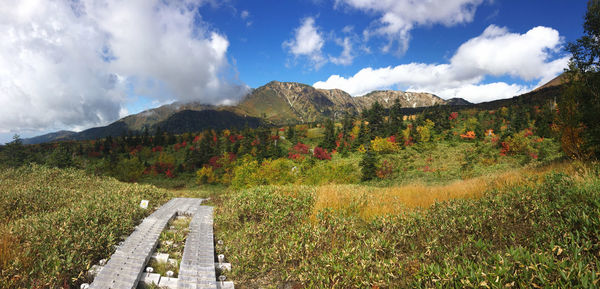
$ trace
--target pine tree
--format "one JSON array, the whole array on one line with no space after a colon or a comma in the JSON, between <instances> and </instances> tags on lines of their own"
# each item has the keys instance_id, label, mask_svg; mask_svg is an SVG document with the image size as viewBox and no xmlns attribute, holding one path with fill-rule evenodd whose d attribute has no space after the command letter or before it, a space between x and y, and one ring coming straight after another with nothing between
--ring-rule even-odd
<instances>
[{"instance_id":1,"label":"pine tree","mask_svg":"<svg viewBox=\"0 0 600 289\"><path fill-rule=\"evenodd\" d=\"M286 138L289 142L293 144L296 143L296 134L295 127L294 125L290 125L286 133Z\"/></svg>"},{"instance_id":2,"label":"pine tree","mask_svg":"<svg viewBox=\"0 0 600 289\"><path fill-rule=\"evenodd\" d=\"M342 133L344 136L345 137L349 136L350 133L353 127L353 120L351 116L347 113L345 113L342 122Z\"/></svg>"},{"instance_id":3,"label":"pine tree","mask_svg":"<svg viewBox=\"0 0 600 289\"><path fill-rule=\"evenodd\" d=\"M361 174L362 172L361 180L363 181L367 181L375 178L376 177L377 167L376 169L377 158L375 154L370 150L367 150L362 159L359 165L361 166Z\"/></svg>"},{"instance_id":4,"label":"pine tree","mask_svg":"<svg viewBox=\"0 0 600 289\"><path fill-rule=\"evenodd\" d=\"M15 134L13 137L13 141L6 144L3 149L2 153L2 157L6 165L13 166L18 166L22 165L25 161L27 156L21 139L19 135Z\"/></svg>"},{"instance_id":5,"label":"pine tree","mask_svg":"<svg viewBox=\"0 0 600 289\"><path fill-rule=\"evenodd\" d=\"M354 143L354 147L357 147L361 145L368 145L371 139L371 134L369 128L361 121L359 133L357 139Z\"/></svg>"},{"instance_id":6,"label":"pine tree","mask_svg":"<svg viewBox=\"0 0 600 289\"><path fill-rule=\"evenodd\" d=\"M332 120L328 119L325 123L325 133L324 138L320 144L319 146L326 149L330 151L336 148L336 140L335 129L334 124Z\"/></svg>"},{"instance_id":7,"label":"pine tree","mask_svg":"<svg viewBox=\"0 0 600 289\"><path fill-rule=\"evenodd\" d=\"M390 113L389 117L387 133L389 135L395 135L400 134L403 129L405 129L404 120L403 122L402 106L399 100L400 99L396 99L394 103L390 109Z\"/></svg>"},{"instance_id":8,"label":"pine tree","mask_svg":"<svg viewBox=\"0 0 600 289\"><path fill-rule=\"evenodd\" d=\"M365 112L365 119L369 124L369 128L371 136L384 136L385 132L384 118L385 110L383 106L379 102L375 101L372 105L370 109Z\"/></svg>"}]
</instances>

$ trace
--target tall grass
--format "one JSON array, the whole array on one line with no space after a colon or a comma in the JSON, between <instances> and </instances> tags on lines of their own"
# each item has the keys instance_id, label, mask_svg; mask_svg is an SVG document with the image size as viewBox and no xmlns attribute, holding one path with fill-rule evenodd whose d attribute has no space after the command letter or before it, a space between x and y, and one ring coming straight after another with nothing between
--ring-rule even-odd
<instances>
[{"instance_id":1,"label":"tall grass","mask_svg":"<svg viewBox=\"0 0 600 289\"><path fill-rule=\"evenodd\" d=\"M341 185L337 184L320 186L316 190L316 200L313 210L313 218L320 212L326 209L330 209L358 215L366 220L370 220L377 216L383 216L389 214L397 214L405 212L409 209L421 209L426 208L436 203L454 199L472 199L481 197L486 190L500 189L538 182L541 176L549 171L569 172L571 176L575 174L574 164L558 163L538 168L525 168L512 170L504 173L482 176L465 180L456 180L450 183L441 185L429 185L421 183L416 183L382 188L360 185Z\"/></svg>"}]
</instances>

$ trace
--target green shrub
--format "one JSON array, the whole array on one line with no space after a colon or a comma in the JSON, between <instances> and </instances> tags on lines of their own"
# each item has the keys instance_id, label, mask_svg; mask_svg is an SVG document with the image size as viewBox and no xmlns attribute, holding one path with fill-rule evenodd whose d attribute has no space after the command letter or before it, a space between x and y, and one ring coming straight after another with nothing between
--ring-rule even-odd
<instances>
[{"instance_id":1,"label":"green shrub","mask_svg":"<svg viewBox=\"0 0 600 289\"><path fill-rule=\"evenodd\" d=\"M266 180L259 177L258 173L260 166L256 160L250 160L252 159L247 157L238 160L237 165L233 170L233 177L231 181L231 186L236 189L245 188L266 184Z\"/></svg>"},{"instance_id":2,"label":"green shrub","mask_svg":"<svg viewBox=\"0 0 600 289\"><path fill-rule=\"evenodd\" d=\"M340 158L335 158L331 161L311 163L310 160L305 161L301 167L300 172L302 176L301 179L302 184L312 185L331 184L331 183L338 184L347 184L358 183L360 180L360 170L357 163L354 159Z\"/></svg>"},{"instance_id":3,"label":"green shrub","mask_svg":"<svg viewBox=\"0 0 600 289\"><path fill-rule=\"evenodd\" d=\"M140 161L136 156L131 158L124 158L119 161L113 171L113 175L118 179L122 181L130 181L128 182L137 181L141 177L145 169L144 165Z\"/></svg>"},{"instance_id":4,"label":"green shrub","mask_svg":"<svg viewBox=\"0 0 600 289\"><path fill-rule=\"evenodd\" d=\"M296 174L297 170L292 169L297 166L292 160L280 158L280 159L271 160L267 160L263 162L260 169L257 173L257 177L264 179L269 184L280 185L294 183L296 179Z\"/></svg>"}]
</instances>

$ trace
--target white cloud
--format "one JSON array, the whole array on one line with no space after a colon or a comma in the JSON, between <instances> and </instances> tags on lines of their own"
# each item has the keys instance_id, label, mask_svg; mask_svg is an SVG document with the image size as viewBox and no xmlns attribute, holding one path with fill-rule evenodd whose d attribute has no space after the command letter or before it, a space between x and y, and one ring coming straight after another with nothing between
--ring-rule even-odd
<instances>
[{"instance_id":1,"label":"white cloud","mask_svg":"<svg viewBox=\"0 0 600 289\"><path fill-rule=\"evenodd\" d=\"M495 76L508 75L521 78L528 81L534 79L543 79L550 80L556 75L557 67L560 72L565 66L567 58L558 59L556 63L549 65L548 59L552 56L552 52L560 49L561 39L557 30L546 27L536 27L523 34L509 33L507 29L491 25L479 36L472 39L461 45L450 61L458 73L484 73Z\"/></svg>"},{"instance_id":2,"label":"white cloud","mask_svg":"<svg viewBox=\"0 0 600 289\"><path fill-rule=\"evenodd\" d=\"M338 88L346 91L352 95L363 95L373 90L390 88L405 89L412 91L424 91L434 93L444 98L461 97L473 102L478 102L510 97L526 92L533 87L501 82L489 83L482 83L487 76L501 77L509 76L527 81L537 80L544 83L562 72L567 65L569 57L555 57L561 46L562 42L561 38L556 30L545 27L536 27L524 34L510 33L507 29L494 26L490 26L481 35L470 40L461 45L448 64L435 64L413 63L375 69L369 67L361 70L351 77L344 77L337 75L332 75L325 81L316 82L314 86L320 88Z\"/></svg>"},{"instance_id":3,"label":"white cloud","mask_svg":"<svg viewBox=\"0 0 600 289\"><path fill-rule=\"evenodd\" d=\"M123 115L128 89L132 87L137 92L159 99L196 100L209 103L221 103L238 97L248 89L227 78L229 69L227 54L229 43L225 36L209 30L196 11L205 2L188 0L182 1L140 0L124 1L108 0L104 1L92 0L70 1L10 0L0 3L0 73L0 132L84 127L112 122Z\"/></svg>"},{"instance_id":4,"label":"white cloud","mask_svg":"<svg viewBox=\"0 0 600 289\"><path fill-rule=\"evenodd\" d=\"M379 15L379 19L369 29L364 31L364 35L367 40L372 35L380 35L388 38L388 44L381 49L385 52L389 52L397 43L399 53L403 53L407 50L410 38L410 31L417 26L440 24L447 26L451 26L462 23L472 22L477 8L484 0L431 0L425 1L403 0L336 0L335 7L347 6L367 12Z\"/></svg>"},{"instance_id":5,"label":"white cloud","mask_svg":"<svg viewBox=\"0 0 600 289\"><path fill-rule=\"evenodd\" d=\"M302 20L302 24L294 30L294 38L283 43L283 46L288 48L291 53L296 57L308 57L316 69L317 69L327 62L323 55L322 51L325 41L322 34L315 25L315 19L311 17L307 17Z\"/></svg>"},{"instance_id":6,"label":"white cloud","mask_svg":"<svg viewBox=\"0 0 600 289\"><path fill-rule=\"evenodd\" d=\"M307 57L314 68L317 69L329 62L338 65L342 65L346 66L351 64L356 56L353 52L353 44L356 40L357 36L352 32L353 26L345 26L341 31L347 35L343 38L336 37L334 32L330 32L328 37L325 37L321 31L320 27L316 26L314 17L303 18L300 26L294 30L294 38L283 43L283 47L288 49L290 53L294 55L294 58L303 57ZM339 56L331 56L325 57L323 53L323 49L327 41L332 41L342 48Z\"/></svg>"},{"instance_id":7,"label":"white cloud","mask_svg":"<svg viewBox=\"0 0 600 289\"><path fill-rule=\"evenodd\" d=\"M346 37L342 40L343 39L336 39L336 43L342 47L343 49L340 55L341 56L336 57L330 56L329 59L332 63L339 65L348 65L352 64L354 57L352 49L352 45L350 37Z\"/></svg>"},{"instance_id":8,"label":"white cloud","mask_svg":"<svg viewBox=\"0 0 600 289\"><path fill-rule=\"evenodd\" d=\"M493 82L495 83L481 84L467 84L457 87L444 88L431 91L431 93L442 96L446 99L455 98L463 98L472 102L482 102L508 98L525 93L531 90L531 87L515 84L509 84L502 82ZM408 90L415 92L424 91L423 89L417 88Z\"/></svg>"}]
</instances>

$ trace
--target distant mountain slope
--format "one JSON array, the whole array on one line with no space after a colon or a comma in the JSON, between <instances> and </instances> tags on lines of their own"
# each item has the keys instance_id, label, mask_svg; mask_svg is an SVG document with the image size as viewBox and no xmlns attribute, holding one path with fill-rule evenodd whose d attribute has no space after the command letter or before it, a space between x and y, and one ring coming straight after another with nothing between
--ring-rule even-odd
<instances>
[{"instance_id":1,"label":"distant mountain slope","mask_svg":"<svg viewBox=\"0 0 600 289\"><path fill-rule=\"evenodd\" d=\"M158 123L166 120L174 114L181 111L185 110L200 111L218 108L216 106L208 105L197 102L184 103L175 102L174 103L161 106L157 108L151 109L135 114L127 116L121 119L127 126L130 130L137 131L141 131L145 127L149 128L153 127Z\"/></svg>"},{"instance_id":2,"label":"distant mountain slope","mask_svg":"<svg viewBox=\"0 0 600 289\"><path fill-rule=\"evenodd\" d=\"M206 129L211 129L220 130L228 128L236 128L240 129L246 126L253 128L260 126L261 122L260 118L250 117L245 117L229 111L207 110L200 111L188 110L183 110L172 115L164 121L158 123L156 126L161 128L161 130L176 134L181 134L187 132L197 132Z\"/></svg>"},{"instance_id":3,"label":"distant mountain slope","mask_svg":"<svg viewBox=\"0 0 600 289\"><path fill-rule=\"evenodd\" d=\"M458 106L467 105L471 105L472 103L462 98L452 98L447 100L446 99L446 104L449 105Z\"/></svg>"},{"instance_id":4,"label":"distant mountain slope","mask_svg":"<svg viewBox=\"0 0 600 289\"><path fill-rule=\"evenodd\" d=\"M564 74L566 73L563 73L559 75L545 84L533 90L534 91L536 91L551 87L559 86L563 84L567 81L567 76Z\"/></svg>"},{"instance_id":5,"label":"distant mountain slope","mask_svg":"<svg viewBox=\"0 0 600 289\"><path fill-rule=\"evenodd\" d=\"M23 138L23 143L26 144L35 144L49 142L69 139L72 136L78 133L71 131L63 131L65 130L46 134L30 138L24 139Z\"/></svg>"}]
</instances>

